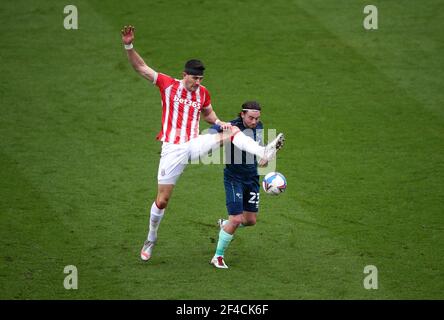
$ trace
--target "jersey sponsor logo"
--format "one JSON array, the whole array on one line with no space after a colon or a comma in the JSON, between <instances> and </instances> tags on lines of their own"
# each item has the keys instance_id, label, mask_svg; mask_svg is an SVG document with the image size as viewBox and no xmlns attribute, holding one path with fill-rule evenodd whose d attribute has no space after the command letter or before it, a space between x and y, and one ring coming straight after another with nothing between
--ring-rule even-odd
<instances>
[{"instance_id":1,"label":"jersey sponsor logo","mask_svg":"<svg viewBox=\"0 0 444 320\"><path fill-rule=\"evenodd\" d=\"M184 98L178 97L176 94L174 97L174 102L177 102L184 105L185 106L190 106L194 108L199 108L200 110L201 104L202 103L194 101Z\"/></svg>"}]
</instances>

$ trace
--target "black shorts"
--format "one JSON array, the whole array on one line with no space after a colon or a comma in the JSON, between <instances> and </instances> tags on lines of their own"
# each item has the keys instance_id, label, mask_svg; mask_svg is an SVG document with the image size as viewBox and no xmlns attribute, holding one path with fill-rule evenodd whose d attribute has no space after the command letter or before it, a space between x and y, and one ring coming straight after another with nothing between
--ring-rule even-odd
<instances>
[{"instance_id":1,"label":"black shorts","mask_svg":"<svg viewBox=\"0 0 444 320\"><path fill-rule=\"evenodd\" d=\"M233 179L226 175L224 175L224 182L226 197L226 204L229 215L235 215L242 214L243 211L258 212L259 206L259 181L258 177L244 181L240 181Z\"/></svg>"}]
</instances>

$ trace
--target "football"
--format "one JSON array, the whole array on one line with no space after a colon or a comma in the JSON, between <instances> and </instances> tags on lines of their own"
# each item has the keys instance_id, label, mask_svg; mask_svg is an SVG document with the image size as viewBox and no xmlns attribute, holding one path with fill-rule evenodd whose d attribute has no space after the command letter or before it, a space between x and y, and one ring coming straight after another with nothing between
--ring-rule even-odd
<instances>
[{"instance_id":1,"label":"football","mask_svg":"<svg viewBox=\"0 0 444 320\"><path fill-rule=\"evenodd\" d=\"M281 173L277 172L271 172L266 175L265 176L262 182L262 184L264 191L268 194L274 195L278 195L282 193L286 190L287 185L286 178Z\"/></svg>"}]
</instances>

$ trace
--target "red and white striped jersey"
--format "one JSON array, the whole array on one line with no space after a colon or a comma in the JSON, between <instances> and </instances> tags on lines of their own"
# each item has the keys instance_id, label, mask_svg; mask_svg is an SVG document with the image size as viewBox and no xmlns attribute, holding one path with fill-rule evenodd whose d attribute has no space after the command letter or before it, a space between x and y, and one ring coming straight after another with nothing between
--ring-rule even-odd
<instances>
[{"instance_id":1,"label":"red and white striped jersey","mask_svg":"<svg viewBox=\"0 0 444 320\"><path fill-rule=\"evenodd\" d=\"M185 143L191 139L198 137L199 133L199 124L200 114L203 108L209 107L211 103L209 91L204 86L200 85L196 91L192 92L187 90L181 81L170 77L161 73L157 73L154 80L154 84L158 86L161 94L162 104L162 127L156 139L165 142L169 142L177 144Z\"/></svg>"}]
</instances>

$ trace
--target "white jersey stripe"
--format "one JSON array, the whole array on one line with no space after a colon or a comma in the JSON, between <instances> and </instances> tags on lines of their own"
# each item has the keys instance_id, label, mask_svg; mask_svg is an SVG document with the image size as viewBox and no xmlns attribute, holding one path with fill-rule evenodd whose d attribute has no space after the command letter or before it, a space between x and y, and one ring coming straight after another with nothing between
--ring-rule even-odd
<instances>
[{"instance_id":1,"label":"white jersey stripe","mask_svg":"<svg viewBox=\"0 0 444 320\"><path fill-rule=\"evenodd\" d=\"M182 143L186 142L187 137L186 133L188 118L189 109L191 108L190 104L185 104L184 108L183 117L181 125L180 139L180 143ZM192 95L192 93L191 92L187 92L187 99L191 101Z\"/></svg>"},{"instance_id":2,"label":"white jersey stripe","mask_svg":"<svg viewBox=\"0 0 444 320\"><path fill-rule=\"evenodd\" d=\"M170 97L173 86L169 86L165 91L165 116L163 126L163 130L162 128L163 134L162 141L165 141L165 135L167 131L168 127L168 121L170 109Z\"/></svg>"},{"instance_id":3,"label":"white jersey stripe","mask_svg":"<svg viewBox=\"0 0 444 320\"><path fill-rule=\"evenodd\" d=\"M199 133L198 130L199 124L198 120L199 121L198 117L199 107L194 109L193 118L191 125L190 138L195 138L197 137ZM200 96L200 89L199 87L197 91L196 89L196 101L198 102L198 106L199 106L201 101ZM196 133L197 131L197 135Z\"/></svg>"},{"instance_id":4,"label":"white jersey stripe","mask_svg":"<svg viewBox=\"0 0 444 320\"><path fill-rule=\"evenodd\" d=\"M191 131L190 136L193 138L195 138L199 136L199 111L200 113L199 109L195 108L194 110L193 119L194 127L193 125Z\"/></svg>"},{"instance_id":5,"label":"white jersey stripe","mask_svg":"<svg viewBox=\"0 0 444 320\"><path fill-rule=\"evenodd\" d=\"M171 126L172 126L171 131L169 137L169 141L174 143L177 131L177 125L176 127L177 120L179 113L179 101L174 101L173 105L171 108L171 110L173 113L172 121ZM175 96L180 98L182 95L183 88L182 83L181 83L178 88Z\"/></svg>"}]
</instances>

